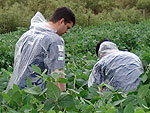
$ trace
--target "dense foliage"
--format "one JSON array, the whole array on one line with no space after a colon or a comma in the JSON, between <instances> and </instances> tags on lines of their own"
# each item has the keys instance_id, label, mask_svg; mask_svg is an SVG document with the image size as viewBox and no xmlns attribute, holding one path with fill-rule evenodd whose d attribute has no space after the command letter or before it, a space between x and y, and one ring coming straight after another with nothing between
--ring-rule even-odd
<instances>
[{"instance_id":1,"label":"dense foliage","mask_svg":"<svg viewBox=\"0 0 150 113\"><path fill-rule=\"evenodd\" d=\"M29 26L31 17L38 11L42 12L42 13L46 18L48 20L50 16L56 8L62 6L66 6L72 9L75 14L77 18L77 24L80 25L84 26L91 25L95 25L109 21L115 21L113 22L124 21L128 21L131 23L137 23L141 21L150 17L150 4L149 0L25 0L27 1L21 0L1 0L0 7L0 33L4 33L17 30L17 27L24 27Z\"/></svg>"},{"instance_id":2,"label":"dense foliage","mask_svg":"<svg viewBox=\"0 0 150 113\"><path fill-rule=\"evenodd\" d=\"M2 56L0 60L1 67L0 76L0 104L1 102L0 110L1 112L20 113L24 112L25 113L53 113L57 112L62 113L62 112L67 113L116 113L150 113L150 62L150 54L149 52L150 46L149 42L150 38L150 21L144 21L137 24L132 24L128 22L124 22L110 23L100 24L96 26L90 26L86 27L76 26L67 34L63 35L65 41L66 49L66 63L65 67L66 79L59 79L58 82L63 82L67 84L67 91L61 93L58 87L53 84L56 80L59 75L53 72L51 79L45 73L46 69L43 73L38 67L33 66L34 71L40 74L44 81L48 81L47 89L43 91L40 90L40 87L31 85L30 79L27 80L28 88L21 90L15 85L14 85L13 89L6 93L4 91L12 71L13 57L15 44L20 36L26 29L19 28L18 31L0 35L0 44L1 42L0 50L2 50L0 54ZM141 75L143 81L139 87L137 91L124 94L119 91L115 92L112 87L106 84L101 84L101 86L106 86L112 90L108 92L102 92L103 97L100 97L96 86L89 88L87 86L87 81L92 68L97 59L95 52L96 43L103 39L110 39L118 45L120 50L127 50L133 52L138 55L141 59L143 63L145 69L145 73Z\"/></svg>"}]
</instances>

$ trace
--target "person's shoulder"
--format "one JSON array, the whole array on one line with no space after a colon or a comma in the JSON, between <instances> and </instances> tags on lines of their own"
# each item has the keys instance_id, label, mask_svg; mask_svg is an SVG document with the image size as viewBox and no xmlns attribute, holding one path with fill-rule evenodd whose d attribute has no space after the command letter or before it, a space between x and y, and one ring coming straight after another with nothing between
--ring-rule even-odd
<instances>
[{"instance_id":1,"label":"person's shoulder","mask_svg":"<svg viewBox=\"0 0 150 113\"><path fill-rule=\"evenodd\" d=\"M120 50L117 54L118 56L122 55L127 56L125 55L129 56L134 54L128 51L122 51Z\"/></svg>"},{"instance_id":2,"label":"person's shoulder","mask_svg":"<svg viewBox=\"0 0 150 113\"><path fill-rule=\"evenodd\" d=\"M99 66L103 65L106 61L104 57L104 60L103 58L99 60L95 63L95 66Z\"/></svg>"},{"instance_id":3,"label":"person's shoulder","mask_svg":"<svg viewBox=\"0 0 150 113\"><path fill-rule=\"evenodd\" d=\"M43 43L47 45L49 45L53 43L60 42L62 41L63 43L63 40L60 36L53 32L44 32L46 33L41 33L43 34L43 38L41 39L41 43Z\"/></svg>"},{"instance_id":4,"label":"person's shoulder","mask_svg":"<svg viewBox=\"0 0 150 113\"><path fill-rule=\"evenodd\" d=\"M122 55L123 54L130 56L136 56L139 57L137 55L131 52L127 51L122 51Z\"/></svg>"},{"instance_id":5,"label":"person's shoulder","mask_svg":"<svg viewBox=\"0 0 150 113\"><path fill-rule=\"evenodd\" d=\"M44 36L46 37L44 38L49 40L53 43L61 41L64 42L63 38L54 32L49 32L51 33L48 33Z\"/></svg>"},{"instance_id":6,"label":"person's shoulder","mask_svg":"<svg viewBox=\"0 0 150 113\"><path fill-rule=\"evenodd\" d=\"M125 58L127 58L138 59L139 61L139 57L134 53L127 51L121 51L121 54L119 54Z\"/></svg>"}]
</instances>

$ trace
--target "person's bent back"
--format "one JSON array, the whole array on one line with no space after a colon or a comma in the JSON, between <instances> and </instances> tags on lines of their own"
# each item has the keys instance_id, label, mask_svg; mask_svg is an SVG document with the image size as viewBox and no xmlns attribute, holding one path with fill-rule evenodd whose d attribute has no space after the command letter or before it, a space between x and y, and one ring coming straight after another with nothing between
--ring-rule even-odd
<instances>
[{"instance_id":1,"label":"person's bent back","mask_svg":"<svg viewBox=\"0 0 150 113\"><path fill-rule=\"evenodd\" d=\"M122 89L122 92L126 92L130 90L136 90L141 81L141 78L139 77L143 72L143 67L139 57L132 53L123 51L119 51L116 45L116 44L113 43L108 41L104 41L103 43L99 43L96 50L97 50L97 54L100 59L94 66L91 74L89 78L88 84L89 88L93 83L95 83L99 86L102 82L110 85L114 87L115 90Z\"/></svg>"}]
</instances>

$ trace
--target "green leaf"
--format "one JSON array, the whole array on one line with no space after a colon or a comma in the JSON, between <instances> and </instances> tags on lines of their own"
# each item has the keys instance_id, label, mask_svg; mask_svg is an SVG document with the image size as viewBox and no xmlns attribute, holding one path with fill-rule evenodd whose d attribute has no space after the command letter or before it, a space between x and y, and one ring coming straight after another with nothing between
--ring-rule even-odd
<instances>
[{"instance_id":1,"label":"green leaf","mask_svg":"<svg viewBox=\"0 0 150 113\"><path fill-rule=\"evenodd\" d=\"M61 96L58 100L58 105L62 107L63 108L67 107L71 107L75 105L74 102L73 97L70 95L61 95Z\"/></svg>"},{"instance_id":2,"label":"green leaf","mask_svg":"<svg viewBox=\"0 0 150 113\"><path fill-rule=\"evenodd\" d=\"M145 111L141 109L137 109L134 113L145 113Z\"/></svg>"},{"instance_id":3,"label":"green leaf","mask_svg":"<svg viewBox=\"0 0 150 113\"><path fill-rule=\"evenodd\" d=\"M91 96L91 98L96 96L100 96L99 95L98 91L99 93L98 88L96 84L93 84L89 89L89 93L90 91L89 96L90 94L89 99Z\"/></svg>"},{"instance_id":4,"label":"green leaf","mask_svg":"<svg viewBox=\"0 0 150 113\"><path fill-rule=\"evenodd\" d=\"M24 105L28 105L29 104L30 106L31 102L31 99L34 97L31 95L25 95L23 98L23 103Z\"/></svg>"},{"instance_id":5,"label":"green leaf","mask_svg":"<svg viewBox=\"0 0 150 113\"><path fill-rule=\"evenodd\" d=\"M7 102L8 102L12 99L11 98L7 93L3 92L2 93L3 99Z\"/></svg>"},{"instance_id":6,"label":"green leaf","mask_svg":"<svg viewBox=\"0 0 150 113\"><path fill-rule=\"evenodd\" d=\"M125 101L123 102L123 106L127 106L130 102L132 105L137 105L138 104L137 100L137 96L132 94L127 96Z\"/></svg>"},{"instance_id":7,"label":"green leaf","mask_svg":"<svg viewBox=\"0 0 150 113\"><path fill-rule=\"evenodd\" d=\"M60 76L61 75L56 72L52 72L51 74L51 78L52 77L55 79L59 78Z\"/></svg>"},{"instance_id":8,"label":"green leaf","mask_svg":"<svg viewBox=\"0 0 150 113\"><path fill-rule=\"evenodd\" d=\"M86 104L82 104L80 105L81 109L80 107L81 111L82 109L81 113L94 113L92 112L93 110L93 106L91 105Z\"/></svg>"},{"instance_id":9,"label":"green leaf","mask_svg":"<svg viewBox=\"0 0 150 113\"><path fill-rule=\"evenodd\" d=\"M149 90L150 84L148 84L141 86L138 90L138 94L137 95L142 98L143 97L144 97L148 94Z\"/></svg>"},{"instance_id":10,"label":"green leaf","mask_svg":"<svg viewBox=\"0 0 150 113\"><path fill-rule=\"evenodd\" d=\"M103 83L102 82L99 86L101 87L99 88L102 88L106 85Z\"/></svg>"},{"instance_id":11,"label":"green leaf","mask_svg":"<svg viewBox=\"0 0 150 113\"><path fill-rule=\"evenodd\" d=\"M33 108L35 109L32 109L31 113L38 113L37 109Z\"/></svg>"},{"instance_id":12,"label":"green leaf","mask_svg":"<svg viewBox=\"0 0 150 113\"><path fill-rule=\"evenodd\" d=\"M15 110L9 107L7 107L9 113L20 113Z\"/></svg>"},{"instance_id":13,"label":"green leaf","mask_svg":"<svg viewBox=\"0 0 150 113\"><path fill-rule=\"evenodd\" d=\"M145 106L143 107L148 108L148 106L145 100L146 99L143 99L137 96L137 99L140 106L142 107Z\"/></svg>"},{"instance_id":14,"label":"green leaf","mask_svg":"<svg viewBox=\"0 0 150 113\"><path fill-rule=\"evenodd\" d=\"M57 113L65 113L61 111L60 111Z\"/></svg>"},{"instance_id":15,"label":"green leaf","mask_svg":"<svg viewBox=\"0 0 150 113\"><path fill-rule=\"evenodd\" d=\"M60 83L69 83L69 81L65 78L58 78L57 82Z\"/></svg>"},{"instance_id":16,"label":"green leaf","mask_svg":"<svg viewBox=\"0 0 150 113\"><path fill-rule=\"evenodd\" d=\"M27 78L27 87L30 88L32 87L31 79L28 77Z\"/></svg>"},{"instance_id":17,"label":"green leaf","mask_svg":"<svg viewBox=\"0 0 150 113\"><path fill-rule=\"evenodd\" d=\"M41 70L38 66L32 65L31 66L34 72L37 72L35 73L41 74Z\"/></svg>"},{"instance_id":18,"label":"green leaf","mask_svg":"<svg viewBox=\"0 0 150 113\"><path fill-rule=\"evenodd\" d=\"M145 82L148 78L147 74L144 74L142 77L142 81Z\"/></svg>"},{"instance_id":19,"label":"green leaf","mask_svg":"<svg viewBox=\"0 0 150 113\"><path fill-rule=\"evenodd\" d=\"M108 84L106 84L104 83L105 86L111 90L114 91L114 88Z\"/></svg>"},{"instance_id":20,"label":"green leaf","mask_svg":"<svg viewBox=\"0 0 150 113\"><path fill-rule=\"evenodd\" d=\"M34 107L28 104L26 105L25 105L22 107L21 107L20 111L27 113L25 112L29 113L32 109Z\"/></svg>"},{"instance_id":21,"label":"green leaf","mask_svg":"<svg viewBox=\"0 0 150 113\"><path fill-rule=\"evenodd\" d=\"M44 108L43 109L48 111L53 109L57 104L53 101L51 99L47 99L44 105Z\"/></svg>"},{"instance_id":22,"label":"green leaf","mask_svg":"<svg viewBox=\"0 0 150 113\"><path fill-rule=\"evenodd\" d=\"M49 110L48 113L57 113L53 110Z\"/></svg>"},{"instance_id":23,"label":"green leaf","mask_svg":"<svg viewBox=\"0 0 150 113\"><path fill-rule=\"evenodd\" d=\"M58 100L58 99L60 96L61 92L59 88L57 87L59 86L54 85L52 82L48 82L47 85L47 95L50 99L54 100Z\"/></svg>"},{"instance_id":24,"label":"green leaf","mask_svg":"<svg viewBox=\"0 0 150 113\"><path fill-rule=\"evenodd\" d=\"M41 87L39 86L35 86L33 87L24 89L25 92L31 94L36 95L40 95L41 93Z\"/></svg>"},{"instance_id":25,"label":"green leaf","mask_svg":"<svg viewBox=\"0 0 150 113\"><path fill-rule=\"evenodd\" d=\"M108 113L116 113L116 109L114 108L110 108L112 109L109 109L105 112Z\"/></svg>"},{"instance_id":26,"label":"green leaf","mask_svg":"<svg viewBox=\"0 0 150 113\"><path fill-rule=\"evenodd\" d=\"M132 104L129 104L125 107L124 112L125 113L134 113L134 108Z\"/></svg>"},{"instance_id":27,"label":"green leaf","mask_svg":"<svg viewBox=\"0 0 150 113\"><path fill-rule=\"evenodd\" d=\"M81 90L80 92L80 96L83 97L88 95L88 91L86 90Z\"/></svg>"},{"instance_id":28,"label":"green leaf","mask_svg":"<svg viewBox=\"0 0 150 113\"><path fill-rule=\"evenodd\" d=\"M13 84L13 89L12 87L13 93L14 93L20 90L18 86L19 85Z\"/></svg>"},{"instance_id":29,"label":"green leaf","mask_svg":"<svg viewBox=\"0 0 150 113\"><path fill-rule=\"evenodd\" d=\"M15 92L12 96L13 98L11 99L19 105L21 105L23 103L22 100L22 96L20 92L19 91Z\"/></svg>"},{"instance_id":30,"label":"green leaf","mask_svg":"<svg viewBox=\"0 0 150 113\"><path fill-rule=\"evenodd\" d=\"M126 100L127 99L124 99L116 101L113 103L113 107L114 106L118 105Z\"/></svg>"}]
</instances>

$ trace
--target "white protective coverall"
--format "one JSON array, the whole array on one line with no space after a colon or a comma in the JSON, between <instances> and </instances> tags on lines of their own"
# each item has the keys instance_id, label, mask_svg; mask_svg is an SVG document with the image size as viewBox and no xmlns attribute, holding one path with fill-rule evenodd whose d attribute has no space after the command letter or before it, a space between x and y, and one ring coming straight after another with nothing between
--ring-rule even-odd
<instances>
[{"instance_id":1,"label":"white protective coverall","mask_svg":"<svg viewBox=\"0 0 150 113\"><path fill-rule=\"evenodd\" d=\"M104 41L100 46L98 54L99 54L99 60L94 66L89 78L88 83L88 87L92 86L93 84L94 83L98 85L102 84L100 83L105 83L110 85L114 87L115 90L122 89L122 92L126 92L130 90L136 90L141 81L141 78L138 77L144 72L142 64L138 56L132 53L125 51L119 51L116 45L116 44L113 43L108 41Z\"/></svg>"},{"instance_id":2,"label":"white protective coverall","mask_svg":"<svg viewBox=\"0 0 150 113\"><path fill-rule=\"evenodd\" d=\"M45 71L43 70L47 69L47 75L50 76L51 72L55 71L57 69L63 69L64 67L65 52L64 47L64 40L57 34L56 33L51 27L40 12L37 12L33 18L31 20L31 25L29 30L22 35L16 44L15 50L14 63L14 69L8 84L6 91L7 91L13 87L13 84L15 84L19 86L20 88L21 89L27 86L26 84L27 78L27 76L29 76L31 80L32 84L41 86L42 89L46 88L45 87L45 83L43 83L42 79L36 76L38 75L38 74L34 72L31 66L32 64L37 66L40 67L41 71Z\"/></svg>"}]
</instances>

